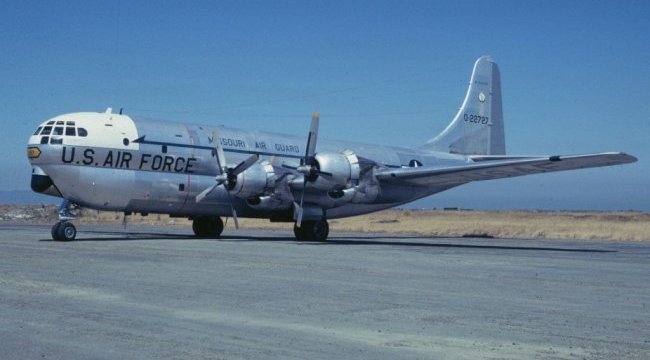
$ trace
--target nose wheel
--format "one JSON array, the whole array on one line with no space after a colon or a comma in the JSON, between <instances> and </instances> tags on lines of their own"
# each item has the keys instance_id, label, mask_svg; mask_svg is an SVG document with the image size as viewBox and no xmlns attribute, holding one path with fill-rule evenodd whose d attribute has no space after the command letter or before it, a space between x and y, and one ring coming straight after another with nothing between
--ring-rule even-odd
<instances>
[{"instance_id":1,"label":"nose wheel","mask_svg":"<svg viewBox=\"0 0 650 360\"><path fill-rule=\"evenodd\" d=\"M77 231L74 225L70 222L63 220L65 221L60 221L55 224L51 229L51 233L53 240L58 241L71 241L75 239Z\"/></svg>"},{"instance_id":2,"label":"nose wheel","mask_svg":"<svg viewBox=\"0 0 650 360\"><path fill-rule=\"evenodd\" d=\"M74 208L79 208L67 199L64 199L59 207L58 213L59 221L51 227L51 235L53 240L58 241L71 241L75 239L77 231L74 225L69 221L76 218L74 214L70 211Z\"/></svg>"}]
</instances>

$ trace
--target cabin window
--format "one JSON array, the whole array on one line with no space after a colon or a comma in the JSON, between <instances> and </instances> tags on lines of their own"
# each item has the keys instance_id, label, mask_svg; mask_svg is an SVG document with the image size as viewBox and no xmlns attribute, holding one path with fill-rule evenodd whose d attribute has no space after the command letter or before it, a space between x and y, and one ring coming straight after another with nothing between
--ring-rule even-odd
<instances>
[{"instance_id":1,"label":"cabin window","mask_svg":"<svg viewBox=\"0 0 650 360\"><path fill-rule=\"evenodd\" d=\"M67 136L76 136L76 132L74 127L66 127L65 134Z\"/></svg>"},{"instance_id":2,"label":"cabin window","mask_svg":"<svg viewBox=\"0 0 650 360\"><path fill-rule=\"evenodd\" d=\"M58 126L54 128L53 136L54 135L63 135L63 127Z\"/></svg>"},{"instance_id":3,"label":"cabin window","mask_svg":"<svg viewBox=\"0 0 650 360\"><path fill-rule=\"evenodd\" d=\"M52 126L45 126L42 131L41 135L50 135L52 128Z\"/></svg>"},{"instance_id":4,"label":"cabin window","mask_svg":"<svg viewBox=\"0 0 650 360\"><path fill-rule=\"evenodd\" d=\"M35 131L33 135L38 135L42 129L42 127L38 127L36 131Z\"/></svg>"},{"instance_id":5,"label":"cabin window","mask_svg":"<svg viewBox=\"0 0 650 360\"><path fill-rule=\"evenodd\" d=\"M78 128L77 130L78 134L78 136L82 137L86 137L88 134L86 129L82 128Z\"/></svg>"}]
</instances>

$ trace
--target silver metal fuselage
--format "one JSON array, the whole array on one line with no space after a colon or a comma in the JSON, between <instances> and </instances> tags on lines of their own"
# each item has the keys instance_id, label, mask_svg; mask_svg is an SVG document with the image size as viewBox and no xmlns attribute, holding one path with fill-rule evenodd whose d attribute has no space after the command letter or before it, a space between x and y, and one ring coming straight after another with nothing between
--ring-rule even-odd
<instances>
[{"instance_id":1,"label":"silver metal fuselage","mask_svg":"<svg viewBox=\"0 0 650 360\"><path fill-rule=\"evenodd\" d=\"M30 158L34 174L48 176L54 185L44 193L63 197L84 207L103 210L149 213L160 213L186 217L205 215L230 216L229 195L225 187L219 187L201 202L194 201L196 195L213 184L220 171L215 161L213 148L218 144L224 151L229 166L233 166L252 154L259 154L260 161L275 168L276 178L289 181L299 175L283 168L283 164L297 166L305 151L305 137L257 131L246 131L224 126L212 126L136 118L108 113L75 113L58 116L43 123L41 127L71 124L87 131L87 136L49 136L58 140L45 142L41 134L30 137L28 147L39 149L40 156ZM398 168L417 165L432 166L446 166L463 164L468 161L466 156L407 148L318 139L317 153L351 151L361 160L363 173L359 181L374 194L358 201L338 202L328 198L327 191L306 188L306 203L313 203L326 210L328 218L337 218L367 213L401 204L460 185L417 186L393 184L380 184L372 178L375 169ZM246 198L230 195L239 217L278 218L290 211L286 203L276 208L259 208L248 203ZM296 198L290 186L279 186L271 191L284 192L285 199Z\"/></svg>"}]
</instances>

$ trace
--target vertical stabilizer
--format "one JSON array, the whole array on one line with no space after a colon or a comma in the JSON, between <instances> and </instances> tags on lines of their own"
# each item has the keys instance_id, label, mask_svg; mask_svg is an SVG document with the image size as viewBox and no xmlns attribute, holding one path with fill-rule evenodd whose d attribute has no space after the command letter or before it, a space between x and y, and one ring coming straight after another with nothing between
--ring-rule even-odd
<instances>
[{"instance_id":1,"label":"vertical stabilizer","mask_svg":"<svg viewBox=\"0 0 650 360\"><path fill-rule=\"evenodd\" d=\"M475 63L466 96L460 109L452 121L443 132L426 143L422 148L458 154L477 155L505 155L505 142L502 107L500 76L498 67L490 57L482 56Z\"/></svg>"}]
</instances>

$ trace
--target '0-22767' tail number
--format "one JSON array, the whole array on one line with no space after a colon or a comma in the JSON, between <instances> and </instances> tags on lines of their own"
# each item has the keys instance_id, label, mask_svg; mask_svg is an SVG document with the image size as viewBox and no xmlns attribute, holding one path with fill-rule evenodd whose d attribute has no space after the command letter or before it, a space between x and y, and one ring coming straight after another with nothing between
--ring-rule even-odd
<instances>
[{"instance_id":1,"label":"'0-22767' tail number","mask_svg":"<svg viewBox=\"0 0 650 360\"><path fill-rule=\"evenodd\" d=\"M467 122L478 124L488 124L489 119L487 116L483 116L471 114L464 114L464 121Z\"/></svg>"}]
</instances>

